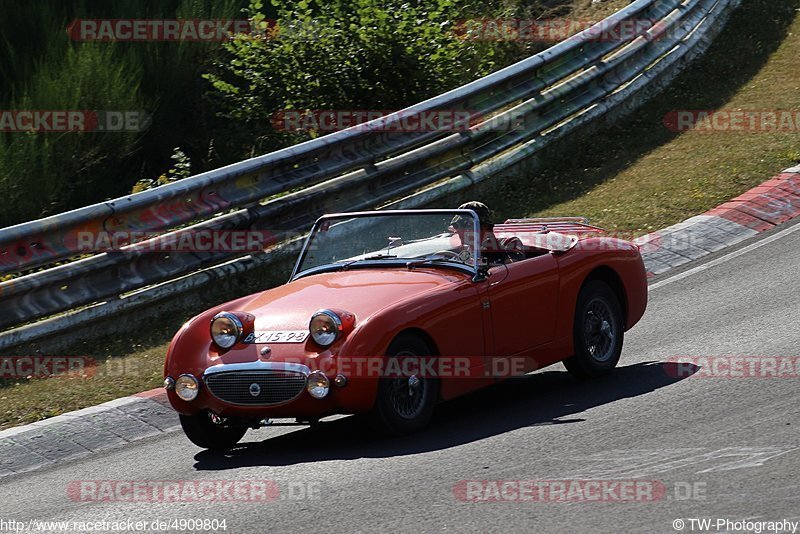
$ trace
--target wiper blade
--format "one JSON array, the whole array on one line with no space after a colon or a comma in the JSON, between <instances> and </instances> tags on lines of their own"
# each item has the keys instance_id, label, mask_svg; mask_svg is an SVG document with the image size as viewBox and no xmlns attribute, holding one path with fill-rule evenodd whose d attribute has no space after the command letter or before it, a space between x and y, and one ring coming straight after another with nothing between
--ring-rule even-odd
<instances>
[{"instance_id":1,"label":"wiper blade","mask_svg":"<svg viewBox=\"0 0 800 534\"><path fill-rule=\"evenodd\" d=\"M394 255L377 254L377 255L370 256L349 261L349 262L341 264L340 268L346 271L349 266L361 261L375 260L382 259L393 259L398 257Z\"/></svg>"},{"instance_id":2,"label":"wiper blade","mask_svg":"<svg viewBox=\"0 0 800 534\"><path fill-rule=\"evenodd\" d=\"M411 270L415 267L433 263L443 262L448 263L463 263L458 260L454 259L446 258L426 258L407 262L406 267Z\"/></svg>"}]
</instances>

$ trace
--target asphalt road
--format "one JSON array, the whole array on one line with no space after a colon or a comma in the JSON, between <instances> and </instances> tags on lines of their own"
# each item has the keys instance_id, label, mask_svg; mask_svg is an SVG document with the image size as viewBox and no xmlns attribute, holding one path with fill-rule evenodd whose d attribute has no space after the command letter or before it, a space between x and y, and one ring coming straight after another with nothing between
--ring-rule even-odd
<instances>
[{"instance_id":1,"label":"asphalt road","mask_svg":"<svg viewBox=\"0 0 800 534\"><path fill-rule=\"evenodd\" d=\"M375 532L675 532L674 520L684 519L684 532L700 532L699 518L745 520L800 520L800 430L799 372L788 378L708 377L713 369L701 361L689 377L677 376L674 356L799 356L800 318L800 225L781 227L757 237L758 248L715 254L704 267L655 280L646 317L628 334L620 368L610 377L584 383L573 381L559 365L440 406L429 431L402 439L377 438L352 418L342 418L313 429L280 428L249 431L243 447L223 457L197 449L180 433L165 435L56 468L5 479L0 487L0 520L89 520L226 519L227 532ZM70 480L275 480L283 497L269 502L122 503L74 501L66 493ZM657 489L652 500L623 501L612 491L599 501L546 502L480 502L493 494L489 485L471 486L472 503L463 501L453 489L463 480L635 480ZM722 525L710 532L736 532L736 525Z\"/></svg>"}]
</instances>

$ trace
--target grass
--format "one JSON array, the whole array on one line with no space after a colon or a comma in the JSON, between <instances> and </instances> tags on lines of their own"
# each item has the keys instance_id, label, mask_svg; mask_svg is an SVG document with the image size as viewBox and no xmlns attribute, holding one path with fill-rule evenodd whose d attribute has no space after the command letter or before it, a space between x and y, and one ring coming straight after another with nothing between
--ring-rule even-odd
<instances>
[{"instance_id":1,"label":"grass","mask_svg":"<svg viewBox=\"0 0 800 534\"><path fill-rule=\"evenodd\" d=\"M590 0L582 0L576 2L569 16L572 20L585 21L599 21L609 16L630 4L630 0L608 0L595 3Z\"/></svg>"},{"instance_id":2,"label":"grass","mask_svg":"<svg viewBox=\"0 0 800 534\"><path fill-rule=\"evenodd\" d=\"M674 133L663 125L663 117L672 110L800 110L800 80L796 75L800 46L800 23L796 18L800 1L744 0L710 50L674 81L664 93L632 114L573 148L574 154L546 165L529 175L499 183L489 183L475 193L502 216L522 216L584 215L604 228L641 234L670 225L707 210L763 182L782 170L800 162L800 139L797 132L759 133L695 132Z\"/></svg>"},{"instance_id":3,"label":"grass","mask_svg":"<svg viewBox=\"0 0 800 534\"><path fill-rule=\"evenodd\" d=\"M129 345L127 351L121 345L99 355L88 355L96 361L96 366L88 367L84 374L72 373L45 378L7 378L0 380L0 429L7 428L40 420L73 410L94 405L155 387L162 382L164 358L166 346L159 344L146 349L141 344ZM83 353L74 355L87 356Z\"/></svg>"},{"instance_id":4,"label":"grass","mask_svg":"<svg viewBox=\"0 0 800 534\"><path fill-rule=\"evenodd\" d=\"M226 0L215 2L183 0L155 3L144 0L127 0L123 2L98 2L43 0L39 2L4 2L0 31L0 109L144 111L152 119L148 127L139 132L93 132L69 133L43 132L0 132L0 194L6 201L0 216L0 228L126 194L138 178L156 176L169 167L169 152L178 144L193 157L196 171L208 165L212 114L203 96L206 86L198 76L219 52L219 43L179 42L86 42L71 41L65 29L73 19L137 18L228 19L239 15L240 8L248 3L244 0Z\"/></svg>"},{"instance_id":5,"label":"grass","mask_svg":"<svg viewBox=\"0 0 800 534\"><path fill-rule=\"evenodd\" d=\"M760 183L800 159L800 145L796 134L673 133L661 125L664 115L673 109L800 109L800 82L795 75L800 49L800 21L795 20L800 1L745 0L709 51L686 71L661 96L626 119L575 147L574 155L539 169L535 175L485 186L476 195L493 207L499 216L584 214L605 228L643 233L669 225L704 211ZM182 322L201 310L187 310L149 328L139 328L126 336L80 343L63 354L86 355L100 362L96 375L78 378L25 379L0 383L0 429L30 422L160 386L167 340ZM575 17L588 14L589 1L579 0ZM597 5L612 12L628 2L615 1Z\"/></svg>"}]
</instances>

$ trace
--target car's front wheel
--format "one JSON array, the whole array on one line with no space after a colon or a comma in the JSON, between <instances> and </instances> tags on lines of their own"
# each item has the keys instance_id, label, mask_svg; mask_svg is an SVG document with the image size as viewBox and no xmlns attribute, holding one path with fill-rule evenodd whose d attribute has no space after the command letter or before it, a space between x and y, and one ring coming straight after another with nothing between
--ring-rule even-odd
<instances>
[{"instance_id":1,"label":"car's front wheel","mask_svg":"<svg viewBox=\"0 0 800 534\"><path fill-rule=\"evenodd\" d=\"M230 426L222 419L209 413L205 412L189 416L180 414L179 419L184 432L190 441L199 447L214 450L223 450L231 448L239 442L248 429L242 426Z\"/></svg>"},{"instance_id":2,"label":"car's front wheel","mask_svg":"<svg viewBox=\"0 0 800 534\"><path fill-rule=\"evenodd\" d=\"M623 317L619 301L615 294L607 284L597 279L586 283L579 294L575 311L573 333L574 355L563 362L568 371L577 378L587 378L607 374L615 368L620 358L624 336Z\"/></svg>"},{"instance_id":3,"label":"car's front wheel","mask_svg":"<svg viewBox=\"0 0 800 534\"><path fill-rule=\"evenodd\" d=\"M424 359L431 356L431 350L423 340L414 335L402 334L394 340L386 352L388 376L380 377L376 402L373 412L373 418L380 428L394 435L403 435L417 431L426 426L432 416L437 397L437 380L433 377L423 375L426 373L396 373L392 371L406 367L403 363L403 359Z\"/></svg>"}]
</instances>

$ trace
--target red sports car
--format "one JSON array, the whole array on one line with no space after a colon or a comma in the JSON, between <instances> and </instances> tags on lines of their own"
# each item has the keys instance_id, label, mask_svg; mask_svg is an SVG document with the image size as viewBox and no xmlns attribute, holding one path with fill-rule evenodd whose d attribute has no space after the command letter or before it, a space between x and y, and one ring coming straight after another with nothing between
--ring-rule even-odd
<instances>
[{"instance_id":1,"label":"red sports car","mask_svg":"<svg viewBox=\"0 0 800 534\"><path fill-rule=\"evenodd\" d=\"M233 447L249 428L270 425L270 418L294 418L299 424L311 424L328 415L364 413L392 434L404 434L421 428L430 420L435 404L504 379L562 361L571 374L584 378L612 371L620 357L624 332L637 323L646 309L647 287L645 270L637 245L604 235L581 218L509 220L496 226L481 224L473 210L389 210L328 215L315 222L287 284L223 304L191 319L176 334L166 355L164 387L189 439L202 448L221 449Z\"/></svg>"}]
</instances>

